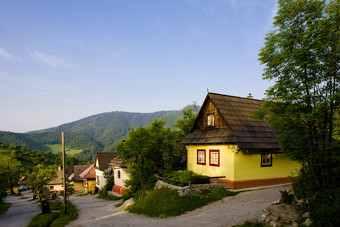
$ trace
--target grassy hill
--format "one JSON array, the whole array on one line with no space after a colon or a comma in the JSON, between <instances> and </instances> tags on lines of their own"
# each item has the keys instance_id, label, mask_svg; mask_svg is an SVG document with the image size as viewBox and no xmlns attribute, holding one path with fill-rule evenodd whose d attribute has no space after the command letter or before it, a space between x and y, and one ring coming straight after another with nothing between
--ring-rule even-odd
<instances>
[{"instance_id":1,"label":"grassy hill","mask_svg":"<svg viewBox=\"0 0 340 227\"><path fill-rule=\"evenodd\" d=\"M86 156L86 157L93 153L104 151L114 151L115 147L123 140L127 138L129 131L138 127L145 127L152 123L154 118L158 119L163 118L166 122L166 127L174 128L175 121L182 116L181 110L176 111L160 111L152 113L147 113L113 112L103 113L91 116L55 127L26 133L17 133L0 131L0 142L11 144L19 145L26 148L55 152L60 151L61 137L61 132L65 131L65 139L66 147L71 155Z\"/></svg>"}]
</instances>

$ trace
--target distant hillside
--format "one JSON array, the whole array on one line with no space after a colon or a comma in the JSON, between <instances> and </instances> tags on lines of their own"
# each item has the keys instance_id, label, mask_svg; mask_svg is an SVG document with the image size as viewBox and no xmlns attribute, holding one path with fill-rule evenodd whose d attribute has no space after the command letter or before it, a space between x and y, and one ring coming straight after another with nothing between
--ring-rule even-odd
<instances>
[{"instance_id":1,"label":"distant hillside","mask_svg":"<svg viewBox=\"0 0 340 227\"><path fill-rule=\"evenodd\" d=\"M176 111L162 111L151 113L143 113L115 112L111 112L99 114L88 117L52 128L26 133L16 133L0 131L0 141L9 144L21 145L20 146L37 150L52 151L53 145L56 144L61 144L61 137L60 132L65 131L65 140L66 146L70 149L83 149L85 153L104 151L113 151L117 144L127 137L130 130L139 127L145 127L152 123L154 118L158 119L163 118L166 122L167 127L173 128L176 120L182 116L182 110Z\"/></svg>"}]
</instances>

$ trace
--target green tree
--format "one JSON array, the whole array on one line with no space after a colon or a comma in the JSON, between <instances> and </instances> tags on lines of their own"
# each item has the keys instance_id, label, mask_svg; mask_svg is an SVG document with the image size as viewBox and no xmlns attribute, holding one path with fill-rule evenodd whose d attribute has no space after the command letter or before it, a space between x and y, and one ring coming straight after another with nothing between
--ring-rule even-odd
<instances>
[{"instance_id":1,"label":"green tree","mask_svg":"<svg viewBox=\"0 0 340 227\"><path fill-rule=\"evenodd\" d=\"M2 182L1 184L6 185L7 182L7 187L4 188L9 188L11 192L11 194L15 194L13 188L18 182L22 173L21 164L21 163L14 158L10 156L4 155L0 155L0 170L1 180L6 182Z\"/></svg>"},{"instance_id":2,"label":"green tree","mask_svg":"<svg viewBox=\"0 0 340 227\"><path fill-rule=\"evenodd\" d=\"M275 84L267 90L267 99L264 110L270 124L273 129L280 133L280 143L282 150L286 152L294 159L302 163L306 171L312 174L316 188L325 189L334 181L334 165L338 164L338 154L335 150L339 148L339 141L334 140L335 127L334 127L336 112L340 108L339 77L339 40L340 12L339 1L332 1L327 5L325 1L315 0L280 0L277 14L274 24L276 29L267 35L265 45L261 50L259 55L261 63L265 65L263 78L269 80L275 80Z\"/></svg>"},{"instance_id":3,"label":"green tree","mask_svg":"<svg viewBox=\"0 0 340 227\"><path fill-rule=\"evenodd\" d=\"M189 134L192 128L198 113L194 113L194 109L190 107L182 111L182 118L176 120L176 122L175 127L179 129L182 133L182 137L184 138L187 134Z\"/></svg>"},{"instance_id":4,"label":"green tree","mask_svg":"<svg viewBox=\"0 0 340 227\"><path fill-rule=\"evenodd\" d=\"M339 65L340 53L339 49L340 27L340 5L339 0L324 1L320 0L279 0L277 15L274 22L275 30L266 35L265 45L259 53L259 60L265 65L263 79L274 81L274 85L267 90L267 97L262 109L256 113L257 117L267 119L272 129L278 133L281 150L286 153L293 159L301 163L303 167L301 177L301 194L305 194L310 203L315 205L311 210L332 210L329 206L334 203L328 199L340 196L339 180L340 173L339 142L336 138L336 125L339 121L340 95L339 90L340 74ZM335 204L334 209L339 215L339 206ZM314 218L315 222L322 219ZM318 216L324 218L327 214ZM319 208L324 204L325 208Z\"/></svg>"},{"instance_id":5,"label":"green tree","mask_svg":"<svg viewBox=\"0 0 340 227\"><path fill-rule=\"evenodd\" d=\"M185 145L180 143L190 132L193 126L198 114L197 112L195 113L193 108L187 108L182 111L182 118L176 120L175 128L176 127L177 128L176 133L177 131L177 142L175 145L174 154L172 160L172 170L182 170L186 169L187 161L187 151Z\"/></svg>"},{"instance_id":6,"label":"green tree","mask_svg":"<svg viewBox=\"0 0 340 227\"><path fill-rule=\"evenodd\" d=\"M44 190L45 185L50 181L55 178L57 177L57 167L55 166L45 166L41 164L38 164L38 165L34 167L32 173L28 175L28 182L33 188L33 190L34 194L38 196L41 201L42 197L46 195L46 190Z\"/></svg>"},{"instance_id":7,"label":"green tree","mask_svg":"<svg viewBox=\"0 0 340 227\"><path fill-rule=\"evenodd\" d=\"M128 171L130 178L127 183L133 191L141 191L143 193L147 190L153 187L156 180L153 174L159 174L166 168L170 168L171 156L176 140L176 134L168 128L164 128L165 122L161 120L154 119L154 122L146 128L139 128L131 130L129 134L129 138L122 144L117 147L117 149L120 158L124 160L128 167L127 171Z\"/></svg>"},{"instance_id":8,"label":"green tree","mask_svg":"<svg viewBox=\"0 0 340 227\"><path fill-rule=\"evenodd\" d=\"M156 181L154 174L160 175L164 173L176 170L185 169L186 165L186 149L180 142L190 131L196 116L193 112L193 108L188 108L182 112L184 118L177 120L176 124L177 130L173 130L165 127L165 121L156 119L155 118L152 124L145 128L139 128L131 130L127 140L116 148L119 154L119 157L123 159L128 166L127 171L130 177L126 184L131 187L132 191L141 191L142 195L146 190L151 189Z\"/></svg>"}]
</instances>

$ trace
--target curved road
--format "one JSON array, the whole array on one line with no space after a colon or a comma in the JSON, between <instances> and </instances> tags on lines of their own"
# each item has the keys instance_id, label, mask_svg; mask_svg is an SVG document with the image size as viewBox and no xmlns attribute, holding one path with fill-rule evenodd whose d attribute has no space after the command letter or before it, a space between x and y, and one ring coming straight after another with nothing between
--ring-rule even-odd
<instances>
[{"instance_id":1,"label":"curved road","mask_svg":"<svg viewBox=\"0 0 340 227\"><path fill-rule=\"evenodd\" d=\"M28 201L32 199L32 194L27 192L23 192L22 195L24 196L12 196L10 195L5 198L5 202L13 204L11 206L5 214L0 215L0 226L3 227L20 227L27 226L30 222L34 216L35 216L41 212L41 210L36 203L36 201ZM22 198L27 198L25 199Z\"/></svg>"},{"instance_id":2,"label":"curved road","mask_svg":"<svg viewBox=\"0 0 340 227\"><path fill-rule=\"evenodd\" d=\"M150 218L145 216L132 214L124 211L120 208L114 207L119 201L106 201L95 198L97 196L90 195L79 197L73 196L70 198L71 202L77 206L79 210L79 217L68 225L74 227L114 226L181 226L189 227L194 226L231 226L242 223L247 220L257 218L263 209L267 207L274 201L280 199L280 190L284 190L290 188L290 184L285 186L277 186L256 190L243 192L233 197L227 197L219 201L179 216L167 218Z\"/></svg>"}]
</instances>

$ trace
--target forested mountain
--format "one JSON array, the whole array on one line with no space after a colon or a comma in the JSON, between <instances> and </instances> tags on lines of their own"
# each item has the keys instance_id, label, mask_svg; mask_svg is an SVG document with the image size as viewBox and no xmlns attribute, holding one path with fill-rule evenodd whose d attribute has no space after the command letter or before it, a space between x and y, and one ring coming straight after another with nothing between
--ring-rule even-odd
<instances>
[{"instance_id":1,"label":"forested mountain","mask_svg":"<svg viewBox=\"0 0 340 227\"><path fill-rule=\"evenodd\" d=\"M96 153L102 151L113 151L116 145L122 141L127 135L130 130L134 128L147 126L152 123L154 118L163 118L166 122L166 126L172 128L177 119L181 117L181 110L177 111L162 111L151 113L136 113L122 112L118 111L99 114L88 117L72 122L55 127L47 129L25 133L17 133L0 131L0 141L9 144L19 145L23 147L36 150L53 151L50 145L61 144L61 132L65 131L65 142L67 147L71 149L82 149L86 157L92 152Z\"/></svg>"}]
</instances>

